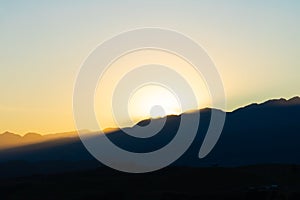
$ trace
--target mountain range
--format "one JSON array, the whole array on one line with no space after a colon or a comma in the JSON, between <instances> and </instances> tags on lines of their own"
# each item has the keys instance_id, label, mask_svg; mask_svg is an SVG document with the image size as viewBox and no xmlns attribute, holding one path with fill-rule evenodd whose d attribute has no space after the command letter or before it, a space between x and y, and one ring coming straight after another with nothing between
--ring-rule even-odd
<instances>
[{"instance_id":1,"label":"mountain range","mask_svg":"<svg viewBox=\"0 0 300 200\"><path fill-rule=\"evenodd\" d=\"M300 164L300 97L295 97L288 100L284 99L280 99L270 100L260 104L252 104L227 113L224 128L219 141L209 155L202 159L198 159L198 153L210 121L211 108L202 109L194 112L200 112L201 118L199 122L199 128L195 139L190 147L173 165L194 167L201 166L240 166L256 164L282 163L285 164ZM87 163L99 166L99 163L89 153L83 145L75 132L64 133L47 135L43 136L35 133L29 133L22 137L16 134L6 132L0 135L0 163L6 163L18 161L34 163L47 162L74 162L82 166ZM115 130L105 135L114 143L124 149L134 152L148 152L162 147L170 141L176 133L180 120L181 115L177 116L167 116L166 123L163 129L156 135L147 139L134 138L129 136L120 130ZM135 126L143 126L150 122L148 120L143 120Z\"/></svg>"}]
</instances>

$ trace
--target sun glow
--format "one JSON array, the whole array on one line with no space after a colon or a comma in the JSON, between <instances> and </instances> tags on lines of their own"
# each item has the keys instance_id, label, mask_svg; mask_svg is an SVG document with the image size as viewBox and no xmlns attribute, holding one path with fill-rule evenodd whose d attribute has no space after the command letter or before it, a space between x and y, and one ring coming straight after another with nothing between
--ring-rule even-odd
<instances>
[{"instance_id":1,"label":"sun glow","mask_svg":"<svg viewBox=\"0 0 300 200\"><path fill-rule=\"evenodd\" d=\"M134 91L129 101L128 107L130 116L134 121L139 120L137 121L147 118L154 118L163 117L167 115L175 114L179 114L182 112L180 102L174 93L168 89L162 86L158 85L151 85L151 84L139 88L138 90Z\"/></svg>"},{"instance_id":2,"label":"sun glow","mask_svg":"<svg viewBox=\"0 0 300 200\"><path fill-rule=\"evenodd\" d=\"M99 80L98 86L95 92L94 107L99 127L93 127L89 129L95 130L113 127L125 127L132 126L143 119L163 117L167 115L177 115L188 111L210 106L210 94L207 88L205 81L195 70L190 64L183 59L171 53L160 50L145 49L132 52L122 56L112 63ZM136 74L134 77L140 80L146 80L149 76L147 70L139 71L133 71L144 65L158 65L167 67L182 77L191 88L198 104L198 106L193 105L187 95L183 94L188 92L183 88L178 79L172 79L173 88L154 82L149 82L139 85L135 88L130 87L130 95L126 97L126 90L117 90L125 95L115 98L116 90L121 82L121 86L126 85L131 85L136 80L128 79L128 75ZM174 88L182 92L181 100L175 93ZM113 99L117 102L114 107L112 104ZM165 74L166 80L170 74ZM161 73L157 76L164 77Z\"/></svg>"}]
</instances>

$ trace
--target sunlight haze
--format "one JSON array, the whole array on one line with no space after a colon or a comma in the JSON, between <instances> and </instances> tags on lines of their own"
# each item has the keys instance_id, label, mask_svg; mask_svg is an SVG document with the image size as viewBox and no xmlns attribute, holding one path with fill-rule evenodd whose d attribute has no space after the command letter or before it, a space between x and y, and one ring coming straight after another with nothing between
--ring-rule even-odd
<instances>
[{"instance_id":1,"label":"sunlight haze","mask_svg":"<svg viewBox=\"0 0 300 200\"><path fill-rule=\"evenodd\" d=\"M0 14L1 31L0 36L0 133L8 131L23 135L28 132L35 132L43 134L75 130L72 107L72 98L75 81L81 65L95 47L109 38L122 32L143 27L159 27L174 30L184 34L191 38L204 48L215 64L223 81L226 95L227 109L229 111L253 102L261 102L268 99L281 97L288 98L300 95L299 75L300 71L300 2L295 0L279 1L240 1L236 0L224 1L169 0L163 1L57 1L1 1ZM172 54L150 50L128 54L115 62L109 70L115 75L103 79L107 87L97 90L95 96L95 110L98 119L104 120L103 128L114 127L113 116L109 106L105 106L110 99L117 80L127 71L143 63L153 63L156 59L161 64L172 67L189 81L200 105L197 109L210 106L210 95L204 80L196 76L189 65ZM182 111L173 93L158 86L145 86L133 94L129 102L129 111L133 121L137 122L146 116L159 117L164 113L157 107L151 112L151 108L156 105L169 106L164 112L168 114L178 114ZM121 71L118 65L124 66ZM125 119L122 123L127 123Z\"/></svg>"}]
</instances>

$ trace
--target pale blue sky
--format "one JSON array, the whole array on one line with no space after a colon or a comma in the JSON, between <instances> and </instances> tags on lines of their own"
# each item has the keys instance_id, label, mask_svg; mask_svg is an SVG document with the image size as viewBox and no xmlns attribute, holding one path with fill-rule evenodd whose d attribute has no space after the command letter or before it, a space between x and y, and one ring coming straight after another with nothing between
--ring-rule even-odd
<instances>
[{"instance_id":1,"label":"pale blue sky","mask_svg":"<svg viewBox=\"0 0 300 200\"><path fill-rule=\"evenodd\" d=\"M0 1L0 89L1 93L0 104L0 132L8 130L22 134L26 132L33 131L44 133L70 130L74 129L72 115L72 95L74 82L81 63L91 50L106 39L121 32L140 27L160 27L176 30L189 36L205 48L210 56L214 61L223 79L228 105L228 110L253 102L259 102L271 98L283 97L288 98L300 94L300 2L296 0L268 1L203 1L197 0L131 1L25 1Z\"/></svg>"}]
</instances>

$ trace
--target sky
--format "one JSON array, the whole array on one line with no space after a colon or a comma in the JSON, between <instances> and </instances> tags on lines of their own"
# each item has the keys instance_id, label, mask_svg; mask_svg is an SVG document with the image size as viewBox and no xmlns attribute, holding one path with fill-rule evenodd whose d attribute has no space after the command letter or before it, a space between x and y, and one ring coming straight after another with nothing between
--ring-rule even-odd
<instances>
[{"instance_id":1,"label":"sky","mask_svg":"<svg viewBox=\"0 0 300 200\"><path fill-rule=\"evenodd\" d=\"M281 97L288 98L300 95L300 2L296 0L290 0L280 1L272 0L261 1L257 0L249 1L193 0L113 1L60 1L56 0L50 1L6 1L0 0L0 90L1 94L0 103L0 132L9 131L23 135L28 132L37 132L43 134L58 132L70 131L75 129L73 118L72 101L74 85L78 72L83 61L96 46L111 37L125 31L143 27L160 27L178 31L190 37L204 48L215 64L223 81L226 97L227 106L226 110L230 111L253 102L261 102L268 99Z\"/></svg>"}]
</instances>

